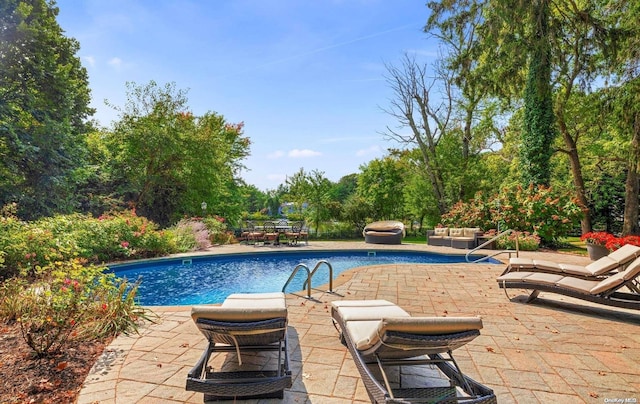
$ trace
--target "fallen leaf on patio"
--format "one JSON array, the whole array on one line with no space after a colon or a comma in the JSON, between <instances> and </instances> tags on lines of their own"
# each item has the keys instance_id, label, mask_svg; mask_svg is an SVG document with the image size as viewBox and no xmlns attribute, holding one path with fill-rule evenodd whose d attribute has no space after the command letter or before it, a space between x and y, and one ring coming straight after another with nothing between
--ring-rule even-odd
<instances>
[{"instance_id":1,"label":"fallen leaf on patio","mask_svg":"<svg viewBox=\"0 0 640 404\"><path fill-rule=\"evenodd\" d=\"M67 368L68 364L67 362L61 362L57 364L56 369L59 371L61 371Z\"/></svg>"},{"instance_id":2,"label":"fallen leaf on patio","mask_svg":"<svg viewBox=\"0 0 640 404\"><path fill-rule=\"evenodd\" d=\"M162 366L161 362L160 364L159 362L156 366L159 368L163 367Z\"/></svg>"},{"instance_id":3,"label":"fallen leaf on patio","mask_svg":"<svg viewBox=\"0 0 640 404\"><path fill-rule=\"evenodd\" d=\"M443 314L448 314L448 312L449 311L445 310L444 309Z\"/></svg>"},{"instance_id":4,"label":"fallen leaf on patio","mask_svg":"<svg viewBox=\"0 0 640 404\"><path fill-rule=\"evenodd\" d=\"M625 345L621 345L620 348L623 349L628 349L629 347Z\"/></svg>"},{"instance_id":5,"label":"fallen leaf on patio","mask_svg":"<svg viewBox=\"0 0 640 404\"><path fill-rule=\"evenodd\" d=\"M602 376L606 376L608 374L604 373L606 372L600 371L599 370L598 375Z\"/></svg>"},{"instance_id":6,"label":"fallen leaf on patio","mask_svg":"<svg viewBox=\"0 0 640 404\"><path fill-rule=\"evenodd\" d=\"M522 351L518 349L516 351L517 353L521 353Z\"/></svg>"},{"instance_id":7,"label":"fallen leaf on patio","mask_svg":"<svg viewBox=\"0 0 640 404\"><path fill-rule=\"evenodd\" d=\"M589 396L594 397L592 398L597 398L599 397L598 393L594 392L589 392Z\"/></svg>"},{"instance_id":8,"label":"fallen leaf on patio","mask_svg":"<svg viewBox=\"0 0 640 404\"><path fill-rule=\"evenodd\" d=\"M494 348L490 347L487 346L486 349L488 352L492 352L493 353L495 352Z\"/></svg>"},{"instance_id":9,"label":"fallen leaf on patio","mask_svg":"<svg viewBox=\"0 0 640 404\"><path fill-rule=\"evenodd\" d=\"M187 348L189 347L189 343L184 343L179 346L183 348Z\"/></svg>"},{"instance_id":10,"label":"fallen leaf on patio","mask_svg":"<svg viewBox=\"0 0 640 404\"><path fill-rule=\"evenodd\" d=\"M515 335L514 340L520 340L520 339L517 335L516 337Z\"/></svg>"},{"instance_id":11,"label":"fallen leaf on patio","mask_svg":"<svg viewBox=\"0 0 640 404\"><path fill-rule=\"evenodd\" d=\"M519 318L515 317L514 318L513 316L514 320L519 321Z\"/></svg>"}]
</instances>

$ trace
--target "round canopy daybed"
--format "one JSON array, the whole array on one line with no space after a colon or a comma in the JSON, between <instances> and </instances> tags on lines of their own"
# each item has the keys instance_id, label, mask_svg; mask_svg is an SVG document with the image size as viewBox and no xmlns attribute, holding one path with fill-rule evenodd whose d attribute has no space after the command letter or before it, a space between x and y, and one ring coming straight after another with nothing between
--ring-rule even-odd
<instances>
[{"instance_id":1,"label":"round canopy daybed","mask_svg":"<svg viewBox=\"0 0 640 404\"><path fill-rule=\"evenodd\" d=\"M364 227L363 233L366 243L381 244L402 244L402 239L405 235L405 227L403 223L398 221L386 220L388 221L380 221L371 223Z\"/></svg>"}]
</instances>

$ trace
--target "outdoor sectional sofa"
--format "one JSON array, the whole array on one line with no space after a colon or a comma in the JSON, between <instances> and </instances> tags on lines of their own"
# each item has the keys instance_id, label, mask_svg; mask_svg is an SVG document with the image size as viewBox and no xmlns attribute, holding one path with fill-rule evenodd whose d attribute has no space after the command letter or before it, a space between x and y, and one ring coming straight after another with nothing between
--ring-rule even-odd
<instances>
[{"instance_id":1,"label":"outdoor sectional sofa","mask_svg":"<svg viewBox=\"0 0 640 404\"><path fill-rule=\"evenodd\" d=\"M441 227L431 230L427 230L427 239L428 245L439 246L443 246L456 248L471 249L478 246L478 237L483 234L480 228L453 228Z\"/></svg>"}]
</instances>

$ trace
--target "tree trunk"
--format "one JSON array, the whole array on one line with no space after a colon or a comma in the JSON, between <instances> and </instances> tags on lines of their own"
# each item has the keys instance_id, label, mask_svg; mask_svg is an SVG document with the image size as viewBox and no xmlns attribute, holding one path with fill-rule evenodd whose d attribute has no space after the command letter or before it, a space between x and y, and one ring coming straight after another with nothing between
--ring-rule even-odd
<instances>
[{"instance_id":1,"label":"tree trunk","mask_svg":"<svg viewBox=\"0 0 640 404\"><path fill-rule=\"evenodd\" d=\"M558 125L566 146L567 146L567 153L569 157L573 182L575 189L576 198L585 208L588 208L589 204L587 199L581 165L576 144L574 139L568 132L565 120L564 119L564 106L561 107L557 117ZM581 230L582 234L589 233L592 229L592 225L590 211L586 209L583 219L581 221Z\"/></svg>"},{"instance_id":2,"label":"tree trunk","mask_svg":"<svg viewBox=\"0 0 640 404\"><path fill-rule=\"evenodd\" d=\"M628 168L627 177L625 185L625 207L624 212L623 235L639 234L638 217L639 201L638 203L639 191L638 175L640 158L640 113L635 113L633 119L633 135L631 145L631 153Z\"/></svg>"}]
</instances>

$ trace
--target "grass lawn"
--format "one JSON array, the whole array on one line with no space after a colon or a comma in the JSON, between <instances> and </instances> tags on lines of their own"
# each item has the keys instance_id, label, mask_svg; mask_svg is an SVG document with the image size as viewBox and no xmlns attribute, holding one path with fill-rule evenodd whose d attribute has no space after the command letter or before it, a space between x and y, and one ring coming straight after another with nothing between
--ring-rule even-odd
<instances>
[{"instance_id":1,"label":"grass lawn","mask_svg":"<svg viewBox=\"0 0 640 404\"><path fill-rule=\"evenodd\" d=\"M557 251L566 252L583 255L587 255L586 247L585 242L580 240L580 237L568 237L562 240L567 244L564 248L559 248Z\"/></svg>"}]
</instances>

